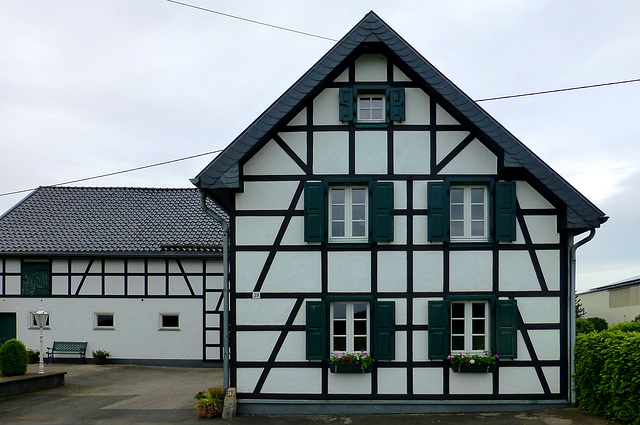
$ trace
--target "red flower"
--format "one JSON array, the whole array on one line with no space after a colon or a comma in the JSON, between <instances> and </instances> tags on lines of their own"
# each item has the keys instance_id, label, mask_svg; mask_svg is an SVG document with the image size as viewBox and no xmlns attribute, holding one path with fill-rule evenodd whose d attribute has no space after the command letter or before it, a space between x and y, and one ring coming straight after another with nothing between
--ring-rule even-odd
<instances>
[{"instance_id":1,"label":"red flower","mask_svg":"<svg viewBox=\"0 0 640 425\"><path fill-rule=\"evenodd\" d=\"M351 361L350 357L345 357L345 359L348 363L349 362Z\"/></svg>"}]
</instances>

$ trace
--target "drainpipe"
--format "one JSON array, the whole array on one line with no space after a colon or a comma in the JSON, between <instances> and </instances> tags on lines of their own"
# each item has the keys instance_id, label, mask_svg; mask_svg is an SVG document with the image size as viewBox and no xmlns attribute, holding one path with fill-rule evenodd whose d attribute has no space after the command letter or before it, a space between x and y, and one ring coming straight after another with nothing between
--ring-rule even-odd
<instances>
[{"instance_id":1,"label":"drainpipe","mask_svg":"<svg viewBox=\"0 0 640 425\"><path fill-rule=\"evenodd\" d=\"M570 400L571 404L576 404L575 384L575 380L574 376L575 372L575 355L574 351L576 339L575 295L576 291L576 250L580 247L593 239L597 230L591 228L589 235L573 245L570 250L570 268L569 272L570 284L570 291L568 303L568 315L570 331L569 343L570 355ZM573 240L573 235L571 239Z\"/></svg>"},{"instance_id":2,"label":"drainpipe","mask_svg":"<svg viewBox=\"0 0 640 425\"><path fill-rule=\"evenodd\" d=\"M227 222L206 205L207 194L202 190L200 192L201 208L210 216L223 226L223 318L222 322L223 326L222 336L223 340L223 386L226 391L229 387L229 292L228 269L228 249L229 231Z\"/></svg>"}]
</instances>

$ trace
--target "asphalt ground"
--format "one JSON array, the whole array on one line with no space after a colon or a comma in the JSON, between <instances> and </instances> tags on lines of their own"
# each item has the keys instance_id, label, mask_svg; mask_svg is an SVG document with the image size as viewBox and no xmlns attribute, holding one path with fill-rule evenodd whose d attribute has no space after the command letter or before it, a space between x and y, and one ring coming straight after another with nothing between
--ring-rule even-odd
<instances>
[{"instance_id":1,"label":"asphalt ground","mask_svg":"<svg viewBox=\"0 0 640 425\"><path fill-rule=\"evenodd\" d=\"M67 372L64 386L0 400L0 424L157 424L208 423L205 421L225 422L222 418L204 419L197 416L193 396L199 391L222 384L222 370L217 368L186 368L113 365L98 366L94 365L55 364L44 366L47 372ZM362 415L243 415L233 418L231 422L243 425L262 424L405 425L435 424L444 425L602 425L614 423L593 416L574 408L522 412L446 414ZM29 365L29 373L37 373L37 365Z\"/></svg>"}]
</instances>

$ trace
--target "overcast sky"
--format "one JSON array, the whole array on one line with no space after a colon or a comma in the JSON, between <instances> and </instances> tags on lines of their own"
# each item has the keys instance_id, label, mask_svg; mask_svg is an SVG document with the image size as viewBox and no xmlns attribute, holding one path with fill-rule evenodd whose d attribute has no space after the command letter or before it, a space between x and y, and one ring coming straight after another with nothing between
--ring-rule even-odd
<instances>
[{"instance_id":1,"label":"overcast sky","mask_svg":"<svg viewBox=\"0 0 640 425\"><path fill-rule=\"evenodd\" d=\"M333 46L332 41L266 27L161 0L57 0L0 0L0 194L70 181L222 149ZM360 1L248 0L244 1L184 0L189 4L339 40L372 9L472 99L507 95L640 78L640 1L614 1L473 0L463 1ZM636 220L640 206L640 82L599 88L480 103L490 114L612 218L597 231L596 238L578 250L578 291L640 275L640 229ZM214 154L160 167L79 183L86 186L192 187L189 180L214 158ZM0 214L29 194L25 193L0 197Z\"/></svg>"}]
</instances>

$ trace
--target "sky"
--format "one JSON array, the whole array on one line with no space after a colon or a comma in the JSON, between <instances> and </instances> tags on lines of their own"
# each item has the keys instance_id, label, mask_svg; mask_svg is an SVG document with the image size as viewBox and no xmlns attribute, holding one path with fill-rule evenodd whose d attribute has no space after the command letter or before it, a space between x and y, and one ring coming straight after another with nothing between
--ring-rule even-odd
<instances>
[{"instance_id":1,"label":"sky","mask_svg":"<svg viewBox=\"0 0 640 425\"><path fill-rule=\"evenodd\" d=\"M333 46L336 42L236 19L163 0L57 0L0 0L0 214L22 200L32 189L222 150ZM636 79L640 78L640 4L637 0L603 1L581 0L550 1L486 0L447 1L433 0L350 0L246 0L240 1L184 0L191 5L333 39L340 39L372 9L447 77L473 99L477 99ZM640 82L479 103L491 115L611 218L597 232L594 239L577 250L577 290L582 291L640 275L640 228L636 220L640 206L640 118ZM74 184L83 186L192 187L190 180L215 157L215 153L160 166Z\"/></svg>"}]
</instances>

